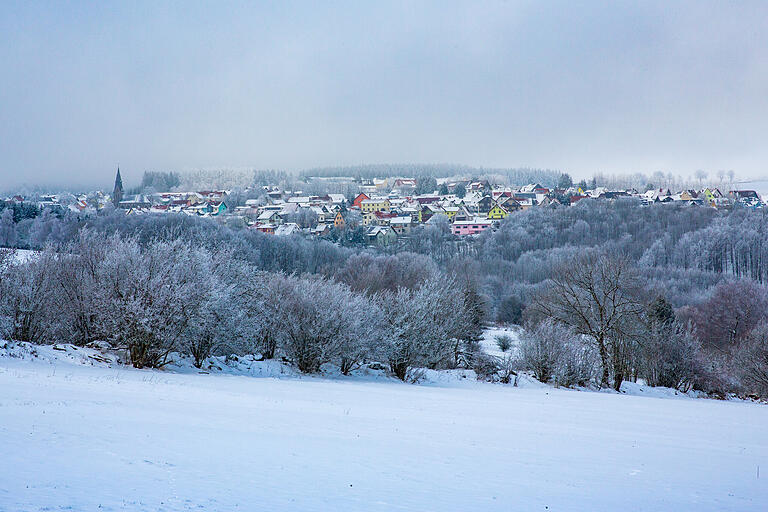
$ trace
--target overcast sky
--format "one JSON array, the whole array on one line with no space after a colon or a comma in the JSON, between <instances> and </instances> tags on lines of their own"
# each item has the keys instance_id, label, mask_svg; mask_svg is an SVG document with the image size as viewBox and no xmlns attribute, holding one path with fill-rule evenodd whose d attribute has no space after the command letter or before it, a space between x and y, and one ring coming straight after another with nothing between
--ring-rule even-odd
<instances>
[{"instance_id":1,"label":"overcast sky","mask_svg":"<svg viewBox=\"0 0 768 512\"><path fill-rule=\"evenodd\" d=\"M445 162L490 167L554 167L584 178L595 172L616 173L665 171L689 175L698 170L732 169L741 177L768 176L768 2L683 1L441 2L307 2L241 3L143 2L1 2L0 14L0 185L77 183L111 186L118 162L128 186L137 184L144 170L242 167L294 169L363 163Z\"/></svg>"}]
</instances>

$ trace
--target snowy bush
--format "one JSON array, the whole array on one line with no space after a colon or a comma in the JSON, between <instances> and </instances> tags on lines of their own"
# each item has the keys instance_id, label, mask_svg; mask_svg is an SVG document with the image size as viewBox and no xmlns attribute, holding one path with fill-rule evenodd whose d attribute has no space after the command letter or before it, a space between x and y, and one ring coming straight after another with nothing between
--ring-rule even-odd
<instances>
[{"instance_id":1,"label":"snowy bush","mask_svg":"<svg viewBox=\"0 0 768 512\"><path fill-rule=\"evenodd\" d=\"M304 373L313 373L319 371L320 366L333 358L337 340L345 328L345 304L349 291L343 286L323 280L306 280L290 277L285 279L287 284L279 298L280 309L278 318L279 326L277 334L286 356Z\"/></svg>"},{"instance_id":2,"label":"snowy bush","mask_svg":"<svg viewBox=\"0 0 768 512\"><path fill-rule=\"evenodd\" d=\"M664 323L652 323L640 344L640 374L650 386L661 386L675 388L685 392L690 390L698 374L700 343L689 328L676 321Z\"/></svg>"},{"instance_id":3,"label":"snowy bush","mask_svg":"<svg viewBox=\"0 0 768 512\"><path fill-rule=\"evenodd\" d=\"M494 381L498 378L499 366L499 358L485 353L481 353L474 359L472 368L476 373L478 380L488 381L490 382Z\"/></svg>"},{"instance_id":4,"label":"snowy bush","mask_svg":"<svg viewBox=\"0 0 768 512\"><path fill-rule=\"evenodd\" d=\"M497 359L497 372L500 382L507 384L513 382L515 386L517 385L518 371L522 365L518 356L513 354L505 354L505 355Z\"/></svg>"},{"instance_id":5,"label":"snowy bush","mask_svg":"<svg viewBox=\"0 0 768 512\"><path fill-rule=\"evenodd\" d=\"M553 380L556 385L564 387L581 386L587 386L594 383L600 368L600 359L593 346L581 337L575 337L569 339L563 348L560 358L553 375Z\"/></svg>"},{"instance_id":6,"label":"snowy bush","mask_svg":"<svg viewBox=\"0 0 768 512\"><path fill-rule=\"evenodd\" d=\"M462 320L463 299L460 294L445 293L451 289L451 281L443 279L430 279L416 290L400 289L396 292L384 292L377 295L379 306L383 312L382 335L380 350L385 360L389 363L392 374L405 381L410 367L419 366L431 368L449 367L453 364L456 346Z\"/></svg>"},{"instance_id":7,"label":"snowy bush","mask_svg":"<svg viewBox=\"0 0 768 512\"><path fill-rule=\"evenodd\" d=\"M534 377L541 382L547 382L551 379L559 364L566 344L575 336L569 328L552 320L548 319L531 328L525 329L520 336L519 348L521 360L525 368L533 372Z\"/></svg>"},{"instance_id":8,"label":"snowy bush","mask_svg":"<svg viewBox=\"0 0 768 512\"><path fill-rule=\"evenodd\" d=\"M586 386L594 379L600 366L598 357L595 349L584 336L577 335L572 329L551 319L547 319L527 329L520 334L518 367L531 371L536 379L542 382L553 381L556 385L568 387L577 385Z\"/></svg>"},{"instance_id":9,"label":"snowy bush","mask_svg":"<svg viewBox=\"0 0 768 512\"><path fill-rule=\"evenodd\" d=\"M55 342L59 334L60 302L56 300L58 291L55 279L57 260L56 255L50 248L24 264L13 264L4 269L2 281L2 301L3 331L2 336L7 339L30 342L39 344Z\"/></svg>"},{"instance_id":10,"label":"snowy bush","mask_svg":"<svg viewBox=\"0 0 768 512\"><path fill-rule=\"evenodd\" d=\"M499 349L503 352L507 352L511 348L513 344L513 340L511 336L507 335L499 335L494 338L496 344Z\"/></svg>"},{"instance_id":11,"label":"snowy bush","mask_svg":"<svg viewBox=\"0 0 768 512\"><path fill-rule=\"evenodd\" d=\"M733 352L738 374L741 379L741 385L746 392L766 397L768 396L768 324L762 323L753 329Z\"/></svg>"},{"instance_id":12,"label":"snowy bush","mask_svg":"<svg viewBox=\"0 0 768 512\"><path fill-rule=\"evenodd\" d=\"M302 372L311 373L318 372L324 363L336 363L345 375L372 350L372 343L378 338L379 312L365 297L353 292L345 285L322 279L307 279L288 277L272 281L272 285L278 287L278 308L275 334L284 353Z\"/></svg>"},{"instance_id":13,"label":"snowy bush","mask_svg":"<svg viewBox=\"0 0 768 512\"><path fill-rule=\"evenodd\" d=\"M176 350L199 306L198 286L207 271L204 253L181 242L155 242L143 247L134 240L116 241L106 255L100 271L101 276L105 321L115 346L127 350L132 364L137 368L163 366L171 352Z\"/></svg>"}]
</instances>

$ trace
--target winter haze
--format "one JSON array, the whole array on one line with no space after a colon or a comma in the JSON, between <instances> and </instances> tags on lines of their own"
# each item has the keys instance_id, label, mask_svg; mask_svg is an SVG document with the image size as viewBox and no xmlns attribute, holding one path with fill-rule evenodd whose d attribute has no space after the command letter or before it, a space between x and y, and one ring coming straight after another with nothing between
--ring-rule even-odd
<instances>
[{"instance_id":1,"label":"winter haze","mask_svg":"<svg viewBox=\"0 0 768 512\"><path fill-rule=\"evenodd\" d=\"M762 178L768 149L763 143L768 127L768 65L762 53L768 44L768 4L761 2L521 2L440 2L237 3L233 2L3 3L0 9L0 181L7 187L25 184L110 185L118 162L128 182L137 182L145 170L177 170L218 167L298 169L317 166L385 162L445 162L491 167L531 166L561 169L579 178L598 172L618 173L662 171L690 175L699 170L730 169L743 178Z\"/></svg>"}]
</instances>

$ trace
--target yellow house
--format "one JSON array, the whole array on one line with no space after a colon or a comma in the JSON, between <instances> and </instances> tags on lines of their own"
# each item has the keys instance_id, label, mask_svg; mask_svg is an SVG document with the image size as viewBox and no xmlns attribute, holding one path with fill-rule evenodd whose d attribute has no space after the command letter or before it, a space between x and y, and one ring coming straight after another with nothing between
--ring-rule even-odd
<instances>
[{"instance_id":1,"label":"yellow house","mask_svg":"<svg viewBox=\"0 0 768 512\"><path fill-rule=\"evenodd\" d=\"M721 197L721 195L718 189L712 189L706 188L703 192L707 202L711 206L715 206L717 199Z\"/></svg>"},{"instance_id":2,"label":"yellow house","mask_svg":"<svg viewBox=\"0 0 768 512\"><path fill-rule=\"evenodd\" d=\"M507 210L501 206L496 203L490 210L487 216L488 219L495 220L500 220L506 217L508 214Z\"/></svg>"},{"instance_id":3,"label":"yellow house","mask_svg":"<svg viewBox=\"0 0 768 512\"><path fill-rule=\"evenodd\" d=\"M337 212L334 219L334 227L338 229L343 229L345 226L345 221L341 213L342 212Z\"/></svg>"},{"instance_id":4,"label":"yellow house","mask_svg":"<svg viewBox=\"0 0 768 512\"><path fill-rule=\"evenodd\" d=\"M361 210L363 214L370 212L381 211L386 212L390 212L390 202L385 198L381 199L366 199L361 202Z\"/></svg>"},{"instance_id":5,"label":"yellow house","mask_svg":"<svg viewBox=\"0 0 768 512\"><path fill-rule=\"evenodd\" d=\"M448 217L451 222L453 222L454 218L455 218L459 211L459 207L453 206L446 206L448 207L443 207L444 214Z\"/></svg>"}]
</instances>

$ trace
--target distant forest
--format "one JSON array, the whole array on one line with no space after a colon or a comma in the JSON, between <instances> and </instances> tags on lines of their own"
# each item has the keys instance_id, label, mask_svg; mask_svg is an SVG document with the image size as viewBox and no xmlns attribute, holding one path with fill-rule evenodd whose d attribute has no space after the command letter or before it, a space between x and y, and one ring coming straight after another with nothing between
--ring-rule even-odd
<instances>
[{"instance_id":1,"label":"distant forest","mask_svg":"<svg viewBox=\"0 0 768 512\"><path fill-rule=\"evenodd\" d=\"M375 178L398 177L430 176L437 178L444 178L457 176L474 177L500 176L506 178L509 182L521 185L538 182L545 186L555 186L559 177L562 173L556 170L525 168L480 168L462 165L438 164L372 164L367 165L315 168L301 171L298 176L305 177L351 177L371 179Z\"/></svg>"}]
</instances>

